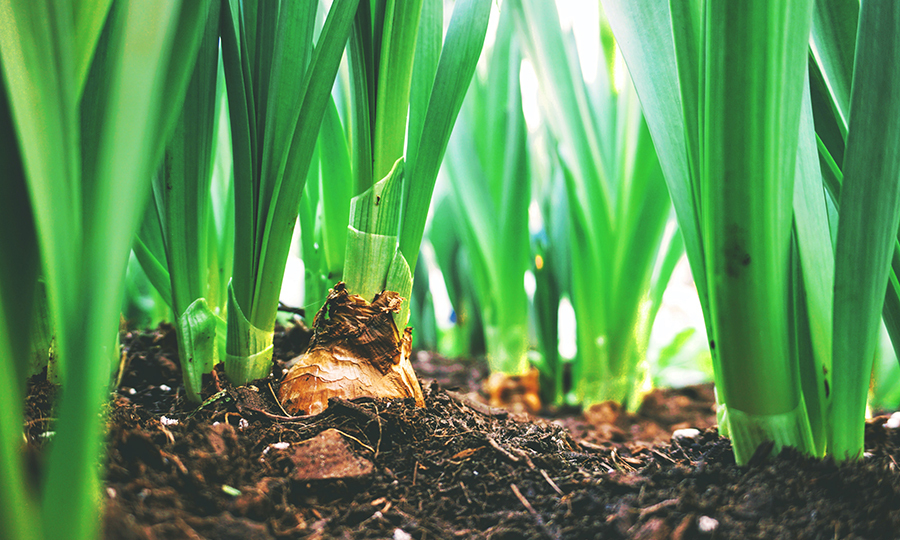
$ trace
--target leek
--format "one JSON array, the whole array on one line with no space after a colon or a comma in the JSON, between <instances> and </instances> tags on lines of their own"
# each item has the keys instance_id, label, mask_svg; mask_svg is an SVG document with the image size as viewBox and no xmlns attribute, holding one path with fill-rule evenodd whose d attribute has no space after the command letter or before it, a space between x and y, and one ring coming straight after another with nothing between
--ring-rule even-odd
<instances>
[{"instance_id":1,"label":"leek","mask_svg":"<svg viewBox=\"0 0 900 540\"><path fill-rule=\"evenodd\" d=\"M325 408L329 396L412 397L420 406L425 402L409 361L412 335L407 326L413 276L438 169L482 47L490 12L489 0L462 0L456 3L445 38L441 40L443 16L441 0L388 1L382 4L361 1L349 45L351 111L345 117L354 196L350 203L342 282L335 287L314 320L315 331L309 354L302 357L282 382L279 396L290 410L312 412ZM373 305L393 314L391 324L370 314ZM345 325L345 332L338 332L335 325ZM390 351L388 363L382 351Z\"/></svg>"},{"instance_id":2,"label":"leek","mask_svg":"<svg viewBox=\"0 0 900 540\"><path fill-rule=\"evenodd\" d=\"M280 289L300 201L328 98L359 0L338 0L332 4L316 45L313 50L316 2L242 2L231 0L223 8L222 48L231 125L235 188L233 278L228 290L228 317L225 373L234 384L243 384L268 375L271 368L274 327Z\"/></svg>"},{"instance_id":3,"label":"leek","mask_svg":"<svg viewBox=\"0 0 900 540\"><path fill-rule=\"evenodd\" d=\"M453 201L462 225L463 237L471 266L471 276L483 320L488 362L492 373L488 385L488 392L494 405L503 403L499 391L506 377L527 375L532 368L528 360L530 343L527 296L524 280L530 257L528 210L531 194L530 173L526 156L526 128L519 85L520 47L514 36L512 10L501 11L493 52L489 55L485 79L475 77L451 138L443 166L447 174ZM531 398L533 408L537 408L538 395Z\"/></svg>"},{"instance_id":4,"label":"leek","mask_svg":"<svg viewBox=\"0 0 900 540\"><path fill-rule=\"evenodd\" d=\"M826 450L840 459L858 457L862 452L863 414L880 314L884 305L886 323L894 327L898 293L891 252L896 252L898 217L897 181L900 171L897 101L898 69L892 62L886 70L877 58L897 56L897 6L878 2L792 3L733 4L725 2L603 1L639 92L672 194L706 317L720 405L720 431L731 436L738 462L745 463L765 440L820 455ZM814 68L807 84L807 54L810 41ZM856 57L849 61L850 40L855 40Z\"/></svg>"},{"instance_id":5,"label":"leek","mask_svg":"<svg viewBox=\"0 0 900 540\"><path fill-rule=\"evenodd\" d=\"M158 290L171 293L164 298L175 313L175 325L186 395L192 401L200 403L201 377L218 363L217 326L225 327L221 302L208 282L219 274L209 268L216 266L218 248L216 234L212 235L211 186L216 127L219 16L219 2L214 2L211 7L197 61L188 87L184 108L177 122L162 163L153 183L153 203L148 206L137 241L144 268L159 268L153 275L163 279L168 277L168 283L156 286Z\"/></svg>"},{"instance_id":6,"label":"leek","mask_svg":"<svg viewBox=\"0 0 900 540\"><path fill-rule=\"evenodd\" d=\"M95 538L99 530L99 460L102 437L101 409L114 363L119 310L129 249L141 215L151 173L156 167L183 100L210 2L165 3L86 1L71 3L6 1L0 8L0 52L4 81L29 194L10 202L32 209L49 305L56 331L64 385L58 405L58 422L39 503L13 479L11 486L25 502L21 514L27 521L21 538ZM7 453L21 441L21 431L4 424L3 463L21 463L22 456ZM3 366L9 367L10 343L2 339ZM4 291L3 302L14 301ZM8 395L21 396L18 389ZM4 378L12 374L4 368Z\"/></svg>"}]
</instances>

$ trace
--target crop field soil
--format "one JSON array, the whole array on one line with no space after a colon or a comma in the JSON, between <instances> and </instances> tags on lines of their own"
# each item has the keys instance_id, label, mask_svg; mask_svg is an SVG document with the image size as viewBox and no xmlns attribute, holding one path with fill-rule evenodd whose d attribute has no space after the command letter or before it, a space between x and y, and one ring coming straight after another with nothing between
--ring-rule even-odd
<instances>
[{"instance_id":1,"label":"crop field soil","mask_svg":"<svg viewBox=\"0 0 900 540\"><path fill-rule=\"evenodd\" d=\"M476 361L450 362L424 352L414 356L427 403L424 409L400 400L332 400L327 410L315 416L287 419L273 398L284 363L299 352L306 337L300 329L276 333L276 374L247 387L233 388L223 378L206 380L204 406L199 409L184 400L176 341L171 328L122 335L125 372L108 410L103 525L106 539L264 539L287 538L409 539L706 538L896 538L900 525L900 429L887 428L885 415L866 424L866 459L838 466L831 460L814 460L788 449L775 459L736 466L729 441L717 436L711 386L653 391L636 414L627 414L608 404L581 411L551 411L540 418L489 407L477 397L486 366ZM42 475L42 448L52 439L54 387L37 377L30 382L26 417L32 480ZM673 429L699 428L673 439Z\"/></svg>"}]
</instances>

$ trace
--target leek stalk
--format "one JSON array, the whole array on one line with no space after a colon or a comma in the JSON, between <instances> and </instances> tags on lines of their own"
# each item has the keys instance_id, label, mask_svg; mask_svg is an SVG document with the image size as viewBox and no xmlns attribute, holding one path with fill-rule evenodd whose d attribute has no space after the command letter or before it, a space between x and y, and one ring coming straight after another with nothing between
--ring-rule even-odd
<instances>
[{"instance_id":1,"label":"leek stalk","mask_svg":"<svg viewBox=\"0 0 900 540\"><path fill-rule=\"evenodd\" d=\"M347 398L374 394L380 397L412 397L420 405L425 402L410 363L411 330L407 328L413 273L440 162L482 47L490 12L489 0L462 0L456 4L441 47L442 3L438 0L370 2L363 0L357 14L349 49L352 112L347 115L352 181L356 191L350 205L342 283L338 284L315 319L314 347L288 372L280 390L280 399L297 410L320 410L333 394ZM394 315L390 326L369 315L369 310L391 298L385 309ZM348 335L332 330L338 322L356 329ZM383 386L379 377L396 378L406 384ZM390 364L381 363L381 348L392 350ZM370 345L366 347L350 338L354 334Z\"/></svg>"},{"instance_id":2,"label":"leek stalk","mask_svg":"<svg viewBox=\"0 0 900 540\"><path fill-rule=\"evenodd\" d=\"M334 79L359 0L338 0L332 4L315 48L313 44L316 2L240 2L233 0L223 6L222 48L230 112L235 181L235 238L233 277L228 292L228 322L225 367L227 376L237 385L267 376L271 368L274 325L281 285L300 199L314 151L316 139Z\"/></svg>"},{"instance_id":3,"label":"leek stalk","mask_svg":"<svg viewBox=\"0 0 900 540\"><path fill-rule=\"evenodd\" d=\"M58 420L39 502L25 491L18 496L26 499L22 516L28 519L28 507L41 514L38 519L29 519L23 537L95 539L99 531L99 460L102 437L101 410L116 355L116 335L128 254L153 174L182 104L210 2L165 3L84 1L74 3L38 2L4 2L0 9L0 52L4 79L29 195L14 202L32 209L52 320L56 331L64 385L58 405ZM21 424L15 439L3 441L4 451L21 441ZM6 426L4 438L15 432ZM3 355L11 354L7 343ZM22 464L20 455L11 458Z\"/></svg>"}]
</instances>

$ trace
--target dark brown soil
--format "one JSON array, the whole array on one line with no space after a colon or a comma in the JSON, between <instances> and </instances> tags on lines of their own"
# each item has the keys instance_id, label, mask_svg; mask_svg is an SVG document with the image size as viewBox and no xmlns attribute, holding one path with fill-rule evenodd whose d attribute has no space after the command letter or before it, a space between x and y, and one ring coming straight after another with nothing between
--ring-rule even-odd
<instances>
[{"instance_id":1,"label":"dark brown soil","mask_svg":"<svg viewBox=\"0 0 900 540\"><path fill-rule=\"evenodd\" d=\"M900 538L900 430L884 428L884 417L867 425L867 459L848 465L810 459L788 449L772 461L736 467L729 442L717 436L711 387L653 392L637 415L624 414L609 405L583 412L557 412L544 419L514 415L485 406L477 400L478 381L486 372L480 362L450 363L422 352L416 365L425 391L425 409L404 401L332 400L328 409L317 416L286 421L274 400L277 378L239 389L211 381L206 395L218 395L198 410L183 400L173 331L123 334L122 341L129 363L109 410L104 524L106 539L173 539L374 538L384 539L691 538ZM35 378L30 386L26 422L35 477L39 476L41 449L51 428L53 387ZM301 348L305 337L298 331L276 334L278 369ZM700 427L699 435L670 440L673 428Z\"/></svg>"}]
</instances>

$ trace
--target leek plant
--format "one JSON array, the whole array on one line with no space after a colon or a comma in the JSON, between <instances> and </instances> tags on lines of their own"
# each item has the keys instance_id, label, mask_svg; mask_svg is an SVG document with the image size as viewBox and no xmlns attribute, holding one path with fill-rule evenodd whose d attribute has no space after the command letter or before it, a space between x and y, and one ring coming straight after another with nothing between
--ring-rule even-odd
<instances>
[{"instance_id":1,"label":"leek plant","mask_svg":"<svg viewBox=\"0 0 900 540\"><path fill-rule=\"evenodd\" d=\"M540 396L543 403L556 405L577 404L577 400L571 390L571 363L560 354L560 306L564 298L571 299L572 248L569 237L570 231L569 223L570 217L565 181L558 154L552 146L553 140L546 125L541 128L542 137L534 137L533 146L539 138L545 142L544 152L533 152L533 162L535 182L533 193L539 209L541 226L532 239L533 264L531 269L535 280L535 287L531 310L537 337L539 355L535 364L540 374L539 383ZM538 156L545 158L541 163Z\"/></svg>"},{"instance_id":2,"label":"leek plant","mask_svg":"<svg viewBox=\"0 0 900 540\"><path fill-rule=\"evenodd\" d=\"M21 450L23 442L23 420L24 382L30 375L29 362L23 361L31 355L31 344L25 337L31 335L33 322L36 318L36 297L40 260L33 214L29 200L28 189L5 85L0 90L0 130L3 140L0 162L7 176L0 184L0 406L5 411L0 417L0 475L4 480L0 485L0 519L4 525L0 532L0 540L39 539L41 532L34 523L39 514L31 491L26 480L23 456Z\"/></svg>"},{"instance_id":3,"label":"leek plant","mask_svg":"<svg viewBox=\"0 0 900 540\"><path fill-rule=\"evenodd\" d=\"M499 394L506 378L526 376L532 369L528 359L530 345L528 295L525 289L525 273L529 269L530 249L528 209L531 198L530 174L526 150L527 130L523 113L519 76L521 53L514 31L512 9L502 9L493 48L489 55L484 78L475 76L450 141L443 166L447 174L471 268L471 277L483 321L488 363L492 373L486 387L492 403L501 404L503 400ZM536 387L526 396L533 411L540 407Z\"/></svg>"},{"instance_id":4,"label":"leek plant","mask_svg":"<svg viewBox=\"0 0 900 540\"><path fill-rule=\"evenodd\" d=\"M2 124L6 140L3 157L9 182L3 181L3 210L23 220L14 226L4 217L1 267L0 392L6 409L0 421L0 491L3 525L0 536L11 538L96 539L100 525L99 465L103 425L100 413L117 355L115 346L126 264L152 176L179 112L209 10L209 2L76 1L64 3L38 0L31 2L4 1L0 7L0 57L5 91ZM62 388L56 410L55 433L39 492L30 491L23 476L21 397L24 383L19 363L28 355L25 329L33 303L34 275L39 260L59 353Z\"/></svg>"},{"instance_id":5,"label":"leek plant","mask_svg":"<svg viewBox=\"0 0 900 540\"><path fill-rule=\"evenodd\" d=\"M894 60L900 52L900 5L877 2L819 4L814 18L813 2L764 2L744 3L649 0L630 1L602 0L636 86L671 193L704 310L720 406L720 431L731 436L737 461L745 464L766 441L776 450L787 445L821 456L826 450L841 460L861 456L865 400L898 225L900 185L900 67ZM811 35L814 66L823 77L833 107L821 107L821 86L815 86L818 105L813 121L813 101L807 76ZM833 24L836 5L860 21L855 30ZM839 168L828 147L846 141ZM832 125L844 126L836 138L826 133ZM855 49L851 69L847 47ZM833 187L841 179L839 196Z\"/></svg>"},{"instance_id":6,"label":"leek plant","mask_svg":"<svg viewBox=\"0 0 900 540\"><path fill-rule=\"evenodd\" d=\"M569 213L569 237L573 243L571 254L571 300L576 315L578 358L572 369L575 399L585 406L612 399L632 409L636 408L649 381L646 354L652 324L674 266L684 251L679 234L664 235L671 207L662 170L633 86L627 82L616 88L613 70L614 44L605 41L597 81L589 87L584 81L572 35L563 34L554 2L547 0L511 0L527 57L537 73L543 114L556 145L565 180Z\"/></svg>"},{"instance_id":7,"label":"leek plant","mask_svg":"<svg viewBox=\"0 0 900 540\"><path fill-rule=\"evenodd\" d=\"M200 403L201 374L211 372L218 360L217 335L223 336L225 327L223 300L218 293L218 270L219 236L212 211L211 184L217 137L217 105L224 105L224 83L219 80L219 2L214 2L211 7L197 61L188 87L185 103L165 152L164 159L153 181L152 203L147 206L143 224L135 242L135 252L142 263L146 273L154 279L156 288L176 315L174 321L187 399Z\"/></svg>"},{"instance_id":8,"label":"leek plant","mask_svg":"<svg viewBox=\"0 0 900 540\"><path fill-rule=\"evenodd\" d=\"M462 219L445 182L439 181L436 190L432 217L426 232L426 241L433 249L433 265L439 270L450 311L441 314L435 313L439 330L436 350L451 358L464 356L473 357L485 354L484 331L474 289L474 282L468 277L472 275L468 252L464 246L461 229L446 226L447 223L459 223ZM436 289L440 286L435 284Z\"/></svg>"},{"instance_id":9,"label":"leek plant","mask_svg":"<svg viewBox=\"0 0 900 540\"><path fill-rule=\"evenodd\" d=\"M422 394L409 361L412 335L407 327L412 280L440 162L482 48L490 13L490 0L461 0L456 3L446 34L443 38L443 6L441 0L361 0L348 46L350 77L350 111L344 117L349 163L335 168L333 172L350 171L353 197L350 204L342 282L335 287L314 320L315 332L309 351L286 376L279 393L287 408L313 413L325 408L329 396L375 395L381 397L411 397L422 405Z\"/></svg>"},{"instance_id":10,"label":"leek plant","mask_svg":"<svg viewBox=\"0 0 900 540\"><path fill-rule=\"evenodd\" d=\"M230 0L222 6L221 44L228 98L234 167L235 232L232 280L228 289L225 373L234 384L243 384L268 375L271 369L274 327L283 276L300 202L323 116L326 112L331 89L360 0L335 0L313 48L317 2L246 1Z\"/></svg>"}]
</instances>

